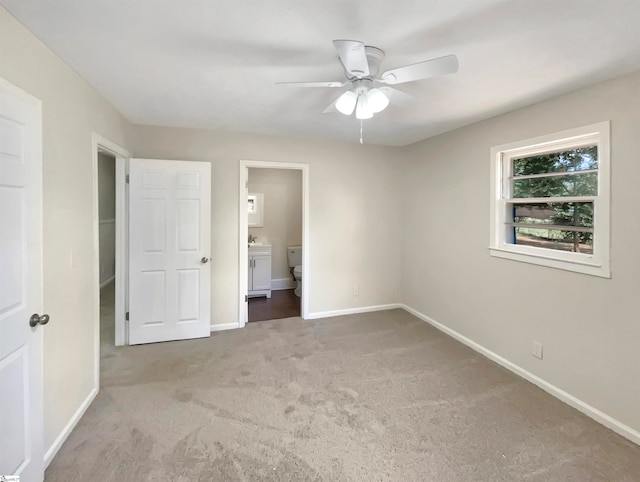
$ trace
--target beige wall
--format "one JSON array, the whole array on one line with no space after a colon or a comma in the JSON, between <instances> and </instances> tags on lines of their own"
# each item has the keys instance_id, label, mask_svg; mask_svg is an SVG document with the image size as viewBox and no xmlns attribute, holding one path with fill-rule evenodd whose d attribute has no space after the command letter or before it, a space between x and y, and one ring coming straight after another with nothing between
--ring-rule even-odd
<instances>
[{"instance_id":1,"label":"beige wall","mask_svg":"<svg viewBox=\"0 0 640 482\"><path fill-rule=\"evenodd\" d=\"M45 451L49 448L94 387L94 342L95 328L93 295L94 269L92 167L92 133L96 132L126 147L126 131L129 127L123 117L62 61L0 6L0 76L43 101L43 227L44 243L43 278L44 310L51 315L51 321L44 329L44 365Z\"/></svg>"},{"instance_id":2,"label":"beige wall","mask_svg":"<svg viewBox=\"0 0 640 482\"><path fill-rule=\"evenodd\" d=\"M311 313L396 302L399 297L400 270L401 222L398 214L401 210L397 159L401 152L398 148L289 139L285 138L185 129L134 126L134 156L139 157L209 161L212 165L212 324L236 323L238 319L239 191L239 160L263 160L308 163L310 172L310 288L309 308ZM353 288L358 285L360 296L353 296Z\"/></svg>"},{"instance_id":3,"label":"beige wall","mask_svg":"<svg viewBox=\"0 0 640 482\"><path fill-rule=\"evenodd\" d=\"M263 227L249 227L249 234L256 236L259 242L267 242L272 245L272 279L283 279L292 280L287 258L286 246L301 245L302 239L302 170L279 169L249 168L249 193L263 193L264 197L263 216Z\"/></svg>"},{"instance_id":4,"label":"beige wall","mask_svg":"<svg viewBox=\"0 0 640 482\"><path fill-rule=\"evenodd\" d=\"M403 184L404 197L403 294L405 303L633 428L640 431L640 317L640 228L637 193L640 180L640 75L636 74L589 88L430 139L407 148ZM611 119L612 207L611 242L612 279L607 279L489 257L489 151L491 146ZM533 339L544 343L544 361L530 356Z\"/></svg>"}]
</instances>

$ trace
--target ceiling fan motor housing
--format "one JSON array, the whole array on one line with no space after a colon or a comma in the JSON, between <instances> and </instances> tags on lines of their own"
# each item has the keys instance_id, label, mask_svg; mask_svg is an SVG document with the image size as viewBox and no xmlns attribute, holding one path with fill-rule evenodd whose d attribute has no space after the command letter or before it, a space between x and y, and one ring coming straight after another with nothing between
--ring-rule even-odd
<instances>
[{"instance_id":1,"label":"ceiling fan motor housing","mask_svg":"<svg viewBox=\"0 0 640 482\"><path fill-rule=\"evenodd\" d=\"M376 47L372 46L365 46L365 52L366 54L370 72L370 77L377 77L378 73L379 73L381 64L385 56L384 51Z\"/></svg>"},{"instance_id":2,"label":"ceiling fan motor housing","mask_svg":"<svg viewBox=\"0 0 640 482\"><path fill-rule=\"evenodd\" d=\"M372 46L365 46L365 52L369 69L369 75L364 77L360 77L356 76L350 74L345 67L345 73L347 78L351 81L360 78L375 78L379 74L380 68L382 62L385 57L385 52L379 48Z\"/></svg>"},{"instance_id":3,"label":"ceiling fan motor housing","mask_svg":"<svg viewBox=\"0 0 640 482\"><path fill-rule=\"evenodd\" d=\"M354 79L352 82L353 88L352 90L357 94L366 94L373 86L373 81L367 78L362 79Z\"/></svg>"}]
</instances>

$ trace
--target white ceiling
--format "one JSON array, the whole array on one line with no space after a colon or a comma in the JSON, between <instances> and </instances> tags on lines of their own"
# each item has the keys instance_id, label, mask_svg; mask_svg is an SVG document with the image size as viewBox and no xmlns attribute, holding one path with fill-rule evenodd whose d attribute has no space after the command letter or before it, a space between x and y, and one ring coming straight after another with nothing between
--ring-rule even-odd
<instances>
[{"instance_id":1,"label":"white ceiling","mask_svg":"<svg viewBox=\"0 0 640 482\"><path fill-rule=\"evenodd\" d=\"M452 53L459 57L459 73L397 86L419 99L409 107L391 107L364 123L365 143L404 145L584 86L640 69L640 0L255 0L54 0L0 0L1 4L107 98L131 123L186 127L358 142L360 125L354 116L321 113L342 92L337 89L298 89L274 85L279 81L345 80L332 39L354 39L383 49L386 53L382 71Z\"/></svg>"}]
</instances>

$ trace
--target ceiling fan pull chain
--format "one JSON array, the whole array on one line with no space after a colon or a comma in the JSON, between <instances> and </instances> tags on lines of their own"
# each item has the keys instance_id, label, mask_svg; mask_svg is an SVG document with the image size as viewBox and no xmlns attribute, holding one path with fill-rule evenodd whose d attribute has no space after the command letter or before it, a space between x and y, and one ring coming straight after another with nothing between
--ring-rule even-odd
<instances>
[{"instance_id":1,"label":"ceiling fan pull chain","mask_svg":"<svg viewBox=\"0 0 640 482\"><path fill-rule=\"evenodd\" d=\"M363 121L361 118L360 123L360 144L363 144Z\"/></svg>"}]
</instances>

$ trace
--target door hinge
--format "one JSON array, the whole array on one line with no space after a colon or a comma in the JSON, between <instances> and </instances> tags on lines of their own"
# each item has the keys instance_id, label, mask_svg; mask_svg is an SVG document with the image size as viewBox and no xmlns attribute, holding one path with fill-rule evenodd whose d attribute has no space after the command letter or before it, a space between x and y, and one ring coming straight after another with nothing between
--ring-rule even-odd
<instances>
[{"instance_id":1,"label":"door hinge","mask_svg":"<svg viewBox=\"0 0 640 482\"><path fill-rule=\"evenodd\" d=\"M129 321L129 312L126 312L125 319L127 321Z\"/></svg>"},{"instance_id":2,"label":"door hinge","mask_svg":"<svg viewBox=\"0 0 640 482\"><path fill-rule=\"evenodd\" d=\"M245 302L248 302L248 295L245 295Z\"/></svg>"},{"instance_id":3,"label":"door hinge","mask_svg":"<svg viewBox=\"0 0 640 482\"><path fill-rule=\"evenodd\" d=\"M245 188L249 189L248 188L248 180L246 180L245 184Z\"/></svg>"},{"instance_id":4,"label":"door hinge","mask_svg":"<svg viewBox=\"0 0 640 482\"><path fill-rule=\"evenodd\" d=\"M126 177L126 183L129 184L130 182L130 175L127 174Z\"/></svg>"}]
</instances>

